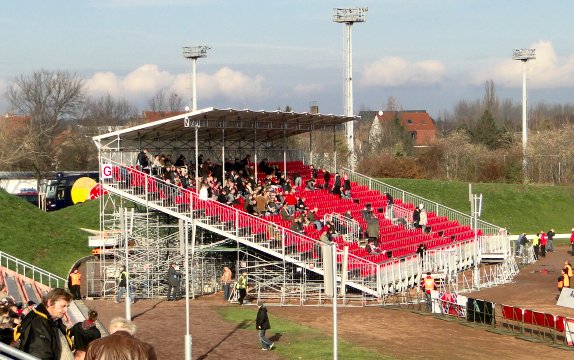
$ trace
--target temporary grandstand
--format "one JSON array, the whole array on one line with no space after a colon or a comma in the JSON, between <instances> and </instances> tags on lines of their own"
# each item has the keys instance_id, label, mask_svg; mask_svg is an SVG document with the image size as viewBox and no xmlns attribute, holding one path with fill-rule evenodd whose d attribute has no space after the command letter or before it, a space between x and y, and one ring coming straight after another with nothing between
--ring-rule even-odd
<instances>
[{"instance_id":1,"label":"temporary grandstand","mask_svg":"<svg viewBox=\"0 0 574 360\"><path fill-rule=\"evenodd\" d=\"M390 295L417 288L423 272L431 271L442 276L454 276L470 268L478 269L484 259L502 263L512 258L505 231L496 226L346 169L338 171L349 176L352 186L352 198L343 199L325 190L305 190L303 186L296 188L297 196L305 196L308 207L319 207L319 216L331 219L337 224L339 233L332 246L319 242L320 232L311 225L301 234L291 231L288 223L279 216L258 217L250 215L239 205L230 206L211 200L200 200L195 188L185 189L163 181L138 169L135 158L142 148L152 154L166 154L175 159L182 153L196 164L200 154L221 166L225 175L225 160L252 155L253 175L258 182L266 176L258 170L259 159L267 158L282 172L290 176L298 172L305 181L312 175L305 150L287 148L287 137L322 130L335 131L336 127L355 118L334 115L207 108L94 137L99 152L102 193L100 197L100 235L91 240L100 247L100 257L87 263L88 296L107 297L114 295L119 267L128 261L131 283L139 298L158 298L166 295L166 274L170 262L189 265L191 272L188 281L193 296L220 290L219 280L223 266L229 266L237 274L245 271L249 274L250 296L277 300L284 304L322 303L329 296L325 289L324 276L330 265L325 248L336 246L337 279L341 298L348 300L359 299L363 304L370 300L379 301ZM359 235L366 226L360 212L367 202L375 208L380 227L380 254L370 255L360 244ZM425 233L410 226L415 205L424 204L433 233ZM515 267L503 266L499 277L506 278ZM422 242L428 250L422 260L416 250ZM393 212L389 211L385 192L394 197ZM349 222L340 215L349 209L354 220ZM334 155L329 171L337 169Z\"/></svg>"}]
</instances>

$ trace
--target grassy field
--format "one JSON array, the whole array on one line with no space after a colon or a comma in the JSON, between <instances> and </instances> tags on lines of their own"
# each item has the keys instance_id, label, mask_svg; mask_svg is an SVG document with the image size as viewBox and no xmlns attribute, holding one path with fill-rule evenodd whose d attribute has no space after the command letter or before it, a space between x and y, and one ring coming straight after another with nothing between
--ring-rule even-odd
<instances>
[{"instance_id":1,"label":"grassy field","mask_svg":"<svg viewBox=\"0 0 574 360\"><path fill-rule=\"evenodd\" d=\"M315 329L309 328L269 314L270 322L272 329L267 332L267 336L271 337L275 334L281 335L281 341L273 351L278 353L282 358L289 359L333 359L333 338ZM238 324L242 329L253 329L254 341L257 341L257 334L255 328L255 320L258 309L254 307L248 308L225 307L218 310L219 314L224 320ZM381 360L392 359L377 352L360 347L339 339L338 344L338 354L341 359Z\"/></svg>"},{"instance_id":2,"label":"grassy field","mask_svg":"<svg viewBox=\"0 0 574 360\"><path fill-rule=\"evenodd\" d=\"M66 278L69 270L76 260L91 253L88 247L88 234L80 228L99 229L99 202L95 201L70 207L54 212L45 213L27 202L9 194L0 189L0 250L37 266L55 274Z\"/></svg>"},{"instance_id":3,"label":"grassy field","mask_svg":"<svg viewBox=\"0 0 574 360\"><path fill-rule=\"evenodd\" d=\"M569 233L574 226L574 188L553 186L488 183L473 184L473 193L478 194L483 193L482 220L507 228L513 235L522 232L533 233L554 228L556 233ZM433 180L395 179L380 179L381 181L440 203L468 214L470 213L470 205L468 193L468 183L440 181Z\"/></svg>"}]
</instances>

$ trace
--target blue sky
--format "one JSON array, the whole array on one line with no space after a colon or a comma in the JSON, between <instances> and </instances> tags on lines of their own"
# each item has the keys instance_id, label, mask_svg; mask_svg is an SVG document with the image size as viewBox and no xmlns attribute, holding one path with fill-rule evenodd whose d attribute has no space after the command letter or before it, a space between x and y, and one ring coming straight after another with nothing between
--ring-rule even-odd
<instances>
[{"instance_id":1,"label":"blue sky","mask_svg":"<svg viewBox=\"0 0 574 360\"><path fill-rule=\"evenodd\" d=\"M333 8L368 6L367 21L353 26L354 110L384 108L389 96L394 96L405 109L427 109L435 118L444 110L450 111L458 100L482 98L485 80L495 81L499 96L521 101L521 65L511 60L513 48L537 48L537 59L528 64L529 98L531 102L560 103L571 102L574 86L574 43L572 39L571 17L574 12L574 2L567 0L540 1L444 0L367 0L363 1L287 0L88 0L81 1L3 0L0 16L2 50L0 54L0 92L16 76L43 68L52 70L61 69L75 72L84 78L90 95L98 96L107 93L132 101L142 110L149 99L161 88L190 99L190 64L182 56L182 46L207 45L212 47L207 58L198 61L198 107L229 107L272 110L288 104L296 111L307 111L311 101L317 101L322 113L343 114L343 55L344 25L332 22ZM0 114L10 110L6 102L0 99Z\"/></svg>"}]
</instances>

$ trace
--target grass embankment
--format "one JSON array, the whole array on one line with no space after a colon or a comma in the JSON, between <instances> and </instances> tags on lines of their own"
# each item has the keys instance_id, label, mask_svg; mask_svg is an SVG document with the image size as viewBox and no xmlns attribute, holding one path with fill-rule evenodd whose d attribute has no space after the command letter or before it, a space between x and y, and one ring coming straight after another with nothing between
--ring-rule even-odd
<instances>
[{"instance_id":1,"label":"grass embankment","mask_svg":"<svg viewBox=\"0 0 574 360\"><path fill-rule=\"evenodd\" d=\"M0 250L62 277L67 278L67 273L76 260L90 254L87 238L88 234L80 228L99 229L99 205L97 201L80 204L54 212L45 213L24 200L11 195L0 189Z\"/></svg>"},{"instance_id":2,"label":"grass embankment","mask_svg":"<svg viewBox=\"0 0 574 360\"><path fill-rule=\"evenodd\" d=\"M489 183L473 184L473 194L483 194L482 214L481 219L508 229L513 234L524 232L532 234L542 230L548 231L550 228L554 228L556 233L569 233L574 226L574 188L562 186ZM468 183L431 180L399 179L381 179L381 181L463 212L469 215L470 211L470 205L468 193Z\"/></svg>"},{"instance_id":3,"label":"grass embankment","mask_svg":"<svg viewBox=\"0 0 574 360\"><path fill-rule=\"evenodd\" d=\"M273 351L279 354L282 358L299 360L300 359L333 359L333 338L315 329L297 324L275 316L270 311L269 316L270 322L272 329L268 330L266 335L273 341L277 341L276 346ZM258 341L258 335L255 329L255 320L257 312L257 307L241 308L231 308L227 307L218 309L219 315L226 321L238 324L241 329L253 329L253 341ZM379 360L392 359L377 352L354 345L350 342L338 339L338 356L343 359ZM279 336L279 340L274 339Z\"/></svg>"}]
</instances>

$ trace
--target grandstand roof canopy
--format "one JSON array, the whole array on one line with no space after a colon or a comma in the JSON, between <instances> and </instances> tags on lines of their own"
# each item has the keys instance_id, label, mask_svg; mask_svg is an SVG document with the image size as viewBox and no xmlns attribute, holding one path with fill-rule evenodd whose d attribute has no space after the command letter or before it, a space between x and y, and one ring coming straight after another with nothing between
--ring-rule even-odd
<instances>
[{"instance_id":1,"label":"grandstand roof canopy","mask_svg":"<svg viewBox=\"0 0 574 360\"><path fill-rule=\"evenodd\" d=\"M275 111L261 111L209 108L190 112L160 120L100 135L93 138L97 142L104 142L119 138L123 141L131 142L145 140L158 140L162 141L183 140L192 140L195 136L194 126L199 125L198 138L200 142L222 138L222 129L225 129L225 141L259 141L264 140L271 141L315 130L326 129L331 129L335 126L358 118L352 117L332 115Z\"/></svg>"}]
</instances>

